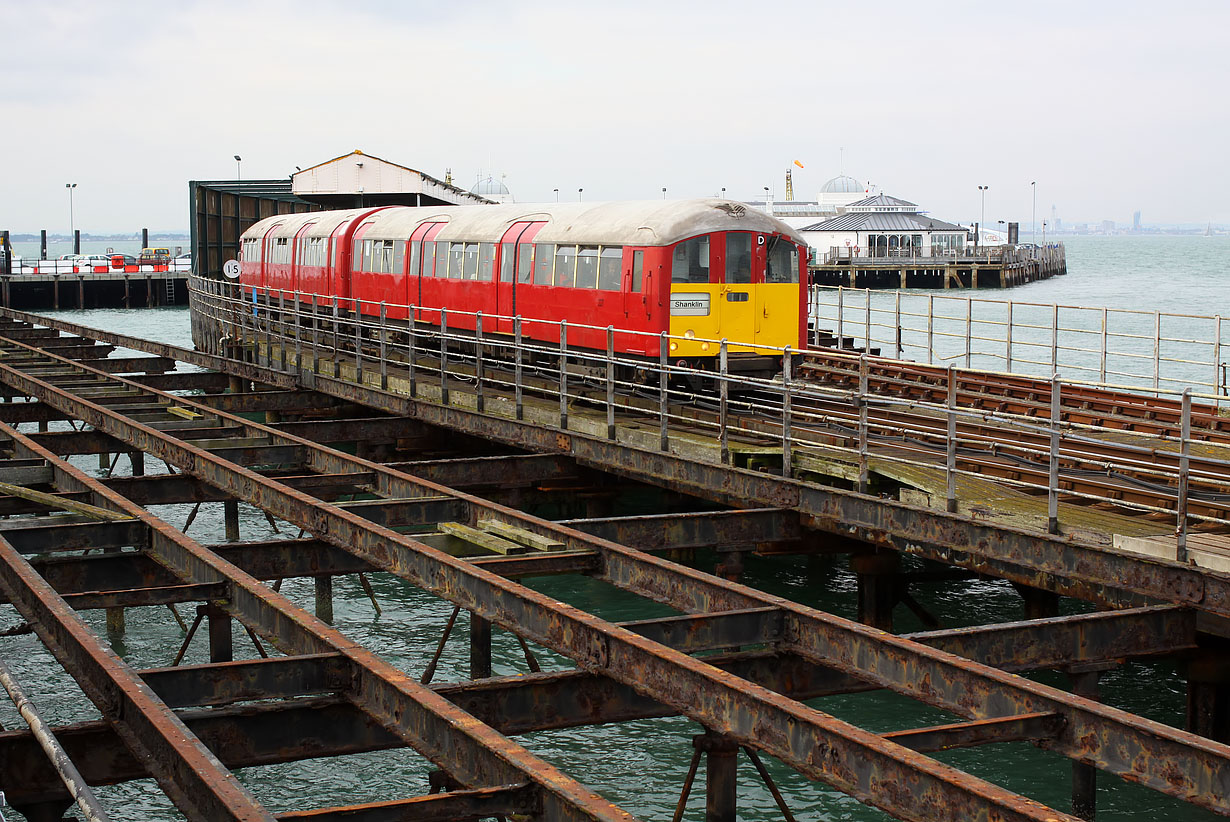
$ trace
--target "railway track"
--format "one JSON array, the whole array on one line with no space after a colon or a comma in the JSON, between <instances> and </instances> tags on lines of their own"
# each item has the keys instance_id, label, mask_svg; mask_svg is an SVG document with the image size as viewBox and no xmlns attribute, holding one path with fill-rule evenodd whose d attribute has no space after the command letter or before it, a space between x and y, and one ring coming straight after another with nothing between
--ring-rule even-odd
<instances>
[{"instance_id":1,"label":"railway track","mask_svg":"<svg viewBox=\"0 0 1230 822\"><path fill-rule=\"evenodd\" d=\"M777 757L805 774L906 819L931 819L937 807L949 815L1046 820L1072 818L920 755L958 734L983 742L1024 739L1206 808L1230 813L1230 791L1209 787L1230 782L1230 748L998 671L1054 664L1056 647L1064 647L1064 659L1114 659L1126 650L1091 641L1090 626L1115 614L1052 620L1011 631L898 637L782 600L329 447L310 439L221 410L236 395L192 396L173 394L25 344L1 333L0 382L136 452L157 458L221 494L257 505L276 518L303 528L340 558L392 573L576 662L574 678L597 675L658 704L648 711L683 712L719 736ZM510 814L528 808L548 819L627 819L626 814L460 710L444 693L425 689L302 612L239 567L197 543L16 430L0 431L11 459L50 470L58 491L88 492L93 505L116 511L124 535L111 537L129 562L151 559L171 575L153 576L160 601L214 600L287 655L276 662L301 671L282 685L281 697L340 690L343 704L446 769L462 790L438 803L489 800L482 808ZM148 768L183 811L204 818L270 818L206 751L186 720L150 696L134 673L108 665L105 650L79 630L63 598L39 580L12 546L21 529L0 531L4 591L87 687L128 748L149 754ZM840 688L884 687L962 716L956 725L877 736L808 708L796 699L834 690L834 679L812 680L800 673L811 668L854 679ZM508 577L548 571L577 571L676 608L682 618L622 627L536 594ZM436 522L445 516L476 540L514 542L528 552L466 560L390 528ZM771 660L767 666L689 654L747 644L800 661L802 668ZM349 507L330 503L311 492L326 486L360 488L375 499ZM64 592L81 606L151 600L132 591L105 597L81 588ZM1139 654L1150 632L1119 632ZM1149 754L1127 760L1116 755L1124 747ZM473 688L455 698L481 707ZM99 554L81 562L115 561L115 555ZM252 695L239 690L208 705ZM541 681L527 676L520 687L532 689ZM521 717L521 730L542 727ZM554 715L568 710L552 700Z\"/></svg>"},{"instance_id":2,"label":"railway track","mask_svg":"<svg viewBox=\"0 0 1230 822\"><path fill-rule=\"evenodd\" d=\"M1142 393L1068 383L1061 384L1061 402L1065 421L1089 426L1178 437L1181 424L1181 400L1166 396L1151 397ZM1040 419L1050 418L1051 381L1032 377L955 369L958 406ZM948 368L871 356L866 358L870 389L881 396L943 404L948 401ZM818 384L847 388L860 384L860 357L831 350L810 350L805 354L804 373ZM1230 417L1207 404L1193 403L1191 413L1192 437L1213 442L1230 442Z\"/></svg>"}]
</instances>

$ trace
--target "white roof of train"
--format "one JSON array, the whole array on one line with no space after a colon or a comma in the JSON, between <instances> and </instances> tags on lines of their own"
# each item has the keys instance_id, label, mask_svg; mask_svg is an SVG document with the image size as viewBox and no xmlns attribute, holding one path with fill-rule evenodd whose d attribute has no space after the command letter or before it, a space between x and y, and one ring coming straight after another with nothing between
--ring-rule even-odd
<instances>
[{"instance_id":1,"label":"white roof of train","mask_svg":"<svg viewBox=\"0 0 1230 822\"><path fill-rule=\"evenodd\" d=\"M369 218L374 224L364 236L369 239L396 239L409 237L417 226L425 222L444 222L448 224L436 238L442 240L462 239L497 243L509 226L517 222L546 222L534 242L657 246L671 244L693 236L718 231L736 230L784 233L802 245L806 244L796 230L777 219L733 201L711 198L705 199L533 204L518 203L477 206L392 207L376 212ZM345 211L282 215L261 220L243 233L249 238L263 235L275 222L282 221L278 236L292 235L306 223L317 220L306 236L325 236L342 222L371 209L354 209Z\"/></svg>"}]
</instances>

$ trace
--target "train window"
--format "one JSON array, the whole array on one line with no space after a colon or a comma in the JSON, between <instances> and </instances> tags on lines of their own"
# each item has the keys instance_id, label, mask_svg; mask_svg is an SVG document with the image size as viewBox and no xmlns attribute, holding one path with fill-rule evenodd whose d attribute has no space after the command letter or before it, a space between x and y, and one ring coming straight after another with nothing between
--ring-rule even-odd
<instances>
[{"instance_id":1,"label":"train window","mask_svg":"<svg viewBox=\"0 0 1230 822\"><path fill-rule=\"evenodd\" d=\"M413 241L408 244L410 253L409 268L408 268L410 276L420 276L421 252L421 241Z\"/></svg>"},{"instance_id":2,"label":"train window","mask_svg":"<svg viewBox=\"0 0 1230 822\"><path fill-rule=\"evenodd\" d=\"M448 279L462 279L465 263L465 245L462 243L451 243L449 246L448 261Z\"/></svg>"},{"instance_id":3,"label":"train window","mask_svg":"<svg viewBox=\"0 0 1230 822\"><path fill-rule=\"evenodd\" d=\"M575 284L576 288L593 289L597 288L598 275L599 251L597 247L580 247L578 251Z\"/></svg>"},{"instance_id":4,"label":"train window","mask_svg":"<svg viewBox=\"0 0 1230 822\"><path fill-rule=\"evenodd\" d=\"M519 283L531 283L533 276L534 245L527 243L521 243L519 245L518 268L517 275Z\"/></svg>"},{"instance_id":5,"label":"train window","mask_svg":"<svg viewBox=\"0 0 1230 822\"><path fill-rule=\"evenodd\" d=\"M276 238L270 262L277 263L289 263L290 259L289 242L287 238Z\"/></svg>"},{"instance_id":6,"label":"train window","mask_svg":"<svg viewBox=\"0 0 1230 822\"><path fill-rule=\"evenodd\" d=\"M513 282L514 252L515 246L511 243L503 243L500 247L500 282Z\"/></svg>"},{"instance_id":7,"label":"train window","mask_svg":"<svg viewBox=\"0 0 1230 822\"><path fill-rule=\"evenodd\" d=\"M748 284L752 283L751 274L752 235L748 233L730 232L726 234L725 275L725 282L729 284Z\"/></svg>"},{"instance_id":8,"label":"train window","mask_svg":"<svg viewBox=\"0 0 1230 822\"><path fill-rule=\"evenodd\" d=\"M534 256L535 263L533 280L535 285L552 285L552 267L554 260L554 244L536 244Z\"/></svg>"},{"instance_id":9,"label":"train window","mask_svg":"<svg viewBox=\"0 0 1230 822\"><path fill-rule=\"evenodd\" d=\"M555 257L555 278L554 285L561 287L573 287L574 282L577 246L557 246Z\"/></svg>"},{"instance_id":10,"label":"train window","mask_svg":"<svg viewBox=\"0 0 1230 822\"><path fill-rule=\"evenodd\" d=\"M393 242L392 267L391 272L401 273L403 270L405 244L401 242Z\"/></svg>"},{"instance_id":11,"label":"train window","mask_svg":"<svg viewBox=\"0 0 1230 822\"><path fill-rule=\"evenodd\" d=\"M798 249L792 242L779 238L771 238L769 242L765 283L799 283L799 270Z\"/></svg>"},{"instance_id":12,"label":"train window","mask_svg":"<svg viewBox=\"0 0 1230 822\"><path fill-rule=\"evenodd\" d=\"M424 242L422 245L422 257L423 263L422 276L427 277L431 277L435 276L434 268L435 256L435 242Z\"/></svg>"},{"instance_id":13,"label":"train window","mask_svg":"<svg viewBox=\"0 0 1230 822\"><path fill-rule=\"evenodd\" d=\"M679 243L675 248L673 256L672 275L672 283L708 283L710 279L709 274L709 239L707 235Z\"/></svg>"},{"instance_id":14,"label":"train window","mask_svg":"<svg viewBox=\"0 0 1230 822\"><path fill-rule=\"evenodd\" d=\"M642 287L644 263L644 251L635 251L633 255L633 266L631 291L638 293L642 291Z\"/></svg>"},{"instance_id":15,"label":"train window","mask_svg":"<svg viewBox=\"0 0 1230 822\"><path fill-rule=\"evenodd\" d=\"M469 280L474 280L478 279L479 262L479 253L478 244L473 243L469 243L464 245L464 255L463 259L464 269L464 279Z\"/></svg>"},{"instance_id":16,"label":"train window","mask_svg":"<svg viewBox=\"0 0 1230 822\"><path fill-rule=\"evenodd\" d=\"M622 259L622 248L616 247L604 247L601 251L599 265L598 288L602 290L613 291L619 291L621 287Z\"/></svg>"}]
</instances>

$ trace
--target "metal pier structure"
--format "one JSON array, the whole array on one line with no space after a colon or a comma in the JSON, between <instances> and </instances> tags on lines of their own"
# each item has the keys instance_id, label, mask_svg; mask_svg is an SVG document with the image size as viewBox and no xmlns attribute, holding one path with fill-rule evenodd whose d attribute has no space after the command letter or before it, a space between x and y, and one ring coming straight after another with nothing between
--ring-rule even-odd
<instances>
[{"instance_id":1,"label":"metal pier structure","mask_svg":"<svg viewBox=\"0 0 1230 822\"><path fill-rule=\"evenodd\" d=\"M0 428L0 591L102 715L100 721L0 731L0 772L8 802L32 820L58 820L72 803L93 808L91 787L151 777L188 819L352 820L517 818L627 820L633 816L516 741L535 731L683 714L701 725L690 775L679 788L683 808L703 758L706 819L737 818L737 762L773 760L904 820L1093 818L1098 771L1217 814L1230 815L1230 687L1221 647L1230 630L1230 584L1218 539L1227 524L1227 435L1215 405L1188 392L1161 413L1145 401L1092 410L1084 393L1055 380L997 411L984 406L996 389L951 369L916 393L897 391L885 365L855 356L853 388L807 377L809 359L791 351L782 380L741 383L723 372L694 375L594 352L538 344L473 328L442 332L349 313L309 311L299 293L254 308L218 281L193 281L194 351L0 309ZM385 571L453 605L453 615L428 642L442 649L461 611L469 612L469 679L434 683L438 653L422 671L405 672L332 627L334 579ZM383 802L270 811L233 774L244 767L386 749L411 749L437 770ZM122 631L125 608L198 603L185 648L204 624L209 663L135 671L83 622L79 611L106 609L109 629ZM976 575L1011 581L1022 592L1022 621L893 635L893 610L916 606L910 586ZM858 582L858 622L740 584L749 553L849 554ZM1072 760L1071 808L1052 808L931 757L935 751L1016 741ZM1128 660L1162 657L1186 661L1189 727L1181 730L1098 702L1098 678ZM882 689L950 714L950 723L875 733L808 706L809 698ZM669 607L675 616L621 624L541 594L516 580L546 574L580 576ZM222 504L228 541L205 545L148 510L167 503ZM491 677L492 627L513 633L525 647L526 674ZM302 533L275 541L240 541L241 502ZM646 486L663 490L669 511L621 517L610 501ZM549 521L517 507L554 487L577 516ZM131 462L132 477L94 476L68 459L81 454ZM303 610L276 589L287 576L315 579L314 612ZM1097 611L1059 617L1060 596L1095 602ZM1067 690L1016 675L1044 669L1065 673ZM715 549L712 573L696 567L698 548ZM538 671L546 651L567 661L561 670ZM246 628L252 647L235 647L231 623Z\"/></svg>"}]
</instances>

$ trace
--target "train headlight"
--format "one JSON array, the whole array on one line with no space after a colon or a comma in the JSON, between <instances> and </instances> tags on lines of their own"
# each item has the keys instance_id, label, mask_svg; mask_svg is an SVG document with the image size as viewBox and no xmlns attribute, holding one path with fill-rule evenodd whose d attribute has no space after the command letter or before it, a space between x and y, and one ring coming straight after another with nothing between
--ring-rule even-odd
<instances>
[{"instance_id":1,"label":"train headlight","mask_svg":"<svg viewBox=\"0 0 1230 822\"><path fill-rule=\"evenodd\" d=\"M708 351L711 345L707 342L703 342L700 347L702 351Z\"/></svg>"},{"instance_id":2,"label":"train headlight","mask_svg":"<svg viewBox=\"0 0 1230 822\"><path fill-rule=\"evenodd\" d=\"M678 348L678 343L673 341L669 343L669 350L673 352L677 350Z\"/></svg>"},{"instance_id":3,"label":"train headlight","mask_svg":"<svg viewBox=\"0 0 1230 822\"><path fill-rule=\"evenodd\" d=\"M684 332L684 337L689 340L694 339L696 335L693 330L689 329Z\"/></svg>"}]
</instances>

